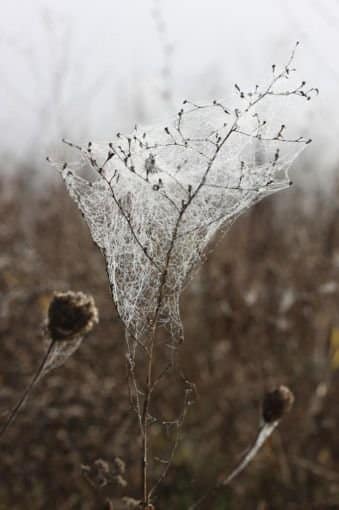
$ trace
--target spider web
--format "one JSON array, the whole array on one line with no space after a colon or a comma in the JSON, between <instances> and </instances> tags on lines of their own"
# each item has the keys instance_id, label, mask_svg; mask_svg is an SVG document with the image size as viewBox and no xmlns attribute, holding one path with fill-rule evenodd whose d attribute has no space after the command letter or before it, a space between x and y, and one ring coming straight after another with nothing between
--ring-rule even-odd
<instances>
[{"instance_id":1,"label":"spider web","mask_svg":"<svg viewBox=\"0 0 339 510\"><path fill-rule=\"evenodd\" d=\"M238 216L263 198L290 185L288 169L307 141L301 137L295 140L287 140L281 135L283 126L275 118L268 124L253 107L243 111L227 109L220 101L209 104L195 104L185 101L183 107L169 123L145 128L138 127L128 136L118 133L111 142L91 143L83 147L68 143L80 151L80 160L59 168L68 190L83 214L95 242L104 254L113 298L120 316L130 337L138 341L147 342L147 336L155 321L169 330L174 343L182 341L183 333L179 310L179 297L190 276L203 260L207 247L218 231L228 229ZM97 173L94 182L80 177L79 169L89 164Z\"/></svg>"}]
</instances>

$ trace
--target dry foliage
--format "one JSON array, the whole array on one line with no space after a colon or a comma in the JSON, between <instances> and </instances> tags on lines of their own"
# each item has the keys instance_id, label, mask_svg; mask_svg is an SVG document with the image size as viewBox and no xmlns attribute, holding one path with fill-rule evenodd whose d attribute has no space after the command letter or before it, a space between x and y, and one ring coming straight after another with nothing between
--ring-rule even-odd
<instances>
[{"instance_id":1,"label":"dry foliage","mask_svg":"<svg viewBox=\"0 0 339 510\"><path fill-rule=\"evenodd\" d=\"M269 198L240 219L212 255L186 293L182 302L186 337L181 354L181 363L187 376L196 383L196 398L186 418L185 429L171 470L155 504L160 508L186 509L217 477L229 472L239 459L239 453L252 441L260 414L258 396L274 385L283 383L292 388L296 397L295 407L278 432L243 476L217 494L207 507L218 510L333 509L339 507L339 444L337 431L338 411L338 307L339 237L336 208L321 203L310 219L301 213L296 193L288 210L278 216ZM130 414L122 329L112 305L103 261L91 241L86 228L63 188L56 187L40 192L27 190L28 174L21 179L3 179L1 183L0 213L3 220L0 231L0 329L1 341L0 376L0 410L6 410L12 406L34 372L44 348L38 332L54 290L63 291L70 288L93 294L100 311L100 323L67 365L52 373L37 387L35 395L1 444L0 471L0 508L101 509L125 498L124 506L132 508L138 495L140 469L134 463L140 448L135 418ZM172 418L182 407L182 385L167 379L165 388L160 384L153 401L153 411ZM167 454L163 429L154 427L153 443ZM123 458L125 469L121 474L116 458ZM174 432L169 425L165 430L169 436Z\"/></svg>"}]
</instances>

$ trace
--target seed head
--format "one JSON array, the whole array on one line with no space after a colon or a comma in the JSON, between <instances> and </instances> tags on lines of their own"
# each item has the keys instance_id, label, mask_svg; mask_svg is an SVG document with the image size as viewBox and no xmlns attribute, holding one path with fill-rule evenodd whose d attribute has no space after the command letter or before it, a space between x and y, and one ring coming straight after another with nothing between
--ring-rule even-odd
<instances>
[{"instance_id":1,"label":"seed head","mask_svg":"<svg viewBox=\"0 0 339 510\"><path fill-rule=\"evenodd\" d=\"M80 336L83 336L91 331L93 327L98 321L98 312L93 297L80 292L75 292L70 291L66 292L55 292L49 306L48 313L47 329L53 341L68 341Z\"/></svg>"},{"instance_id":2,"label":"seed head","mask_svg":"<svg viewBox=\"0 0 339 510\"><path fill-rule=\"evenodd\" d=\"M263 399L262 408L262 416L265 423L272 423L280 420L283 416L289 412L294 402L294 396L290 389L284 385L280 385L280 386L273 390L266 393Z\"/></svg>"},{"instance_id":3,"label":"seed head","mask_svg":"<svg viewBox=\"0 0 339 510\"><path fill-rule=\"evenodd\" d=\"M126 465L124 461L119 457L115 457L114 460L114 464L116 469L119 474L124 474L126 470Z\"/></svg>"}]
</instances>

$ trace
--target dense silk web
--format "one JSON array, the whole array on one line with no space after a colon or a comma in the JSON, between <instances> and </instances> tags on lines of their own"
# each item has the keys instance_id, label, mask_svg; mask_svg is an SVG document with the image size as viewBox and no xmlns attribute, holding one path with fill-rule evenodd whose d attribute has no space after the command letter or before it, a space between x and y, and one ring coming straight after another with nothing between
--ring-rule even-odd
<instances>
[{"instance_id":1,"label":"dense silk web","mask_svg":"<svg viewBox=\"0 0 339 510\"><path fill-rule=\"evenodd\" d=\"M93 239L105 256L113 298L129 337L136 342L147 342L148 333L154 322L170 331L173 345L183 339L183 333L179 310L179 297L192 272L199 266L211 241L219 231L225 231L241 213L265 197L289 186L288 170L294 159L309 141L302 137L291 139L285 137L286 125L266 112L279 111L279 101L287 102L295 100L295 96L309 97L309 91L304 91L303 84L287 92L275 92L274 88L279 80L289 77L290 71L286 66L279 75L275 74L268 87L245 94L237 87L243 108L231 108L218 100L208 104L196 104L186 101L176 116L169 123L144 128L136 126L130 135L117 134L110 142L96 143L80 146L66 142L79 151L79 160L74 164L69 163L59 167L69 192L82 212L91 232ZM95 180L80 178L79 169L89 164L94 170Z\"/></svg>"}]
</instances>

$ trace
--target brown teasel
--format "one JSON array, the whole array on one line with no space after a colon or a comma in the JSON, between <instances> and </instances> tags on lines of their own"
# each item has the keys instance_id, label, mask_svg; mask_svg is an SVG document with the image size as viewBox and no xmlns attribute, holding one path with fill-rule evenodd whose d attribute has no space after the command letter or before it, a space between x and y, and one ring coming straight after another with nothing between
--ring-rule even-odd
<instances>
[{"instance_id":1,"label":"brown teasel","mask_svg":"<svg viewBox=\"0 0 339 510\"><path fill-rule=\"evenodd\" d=\"M80 292L66 291L68 292L55 292L49 306L48 313L47 327L51 340L55 342L72 340L76 337L83 336L90 332L95 324L98 322L98 312L93 297Z\"/></svg>"},{"instance_id":2,"label":"brown teasel","mask_svg":"<svg viewBox=\"0 0 339 510\"><path fill-rule=\"evenodd\" d=\"M22 407L42 376L54 365L47 365L52 360L54 348L58 343L59 352L67 353L66 358L78 347L79 343L74 346L74 341L79 342L85 334L89 333L98 321L98 312L93 297L80 292L67 291L69 292L54 292L48 310L46 329L43 327L43 332L49 336L49 345L41 362L33 378L13 408L4 424L0 428L0 437L4 434L9 427L14 421Z\"/></svg>"}]
</instances>

